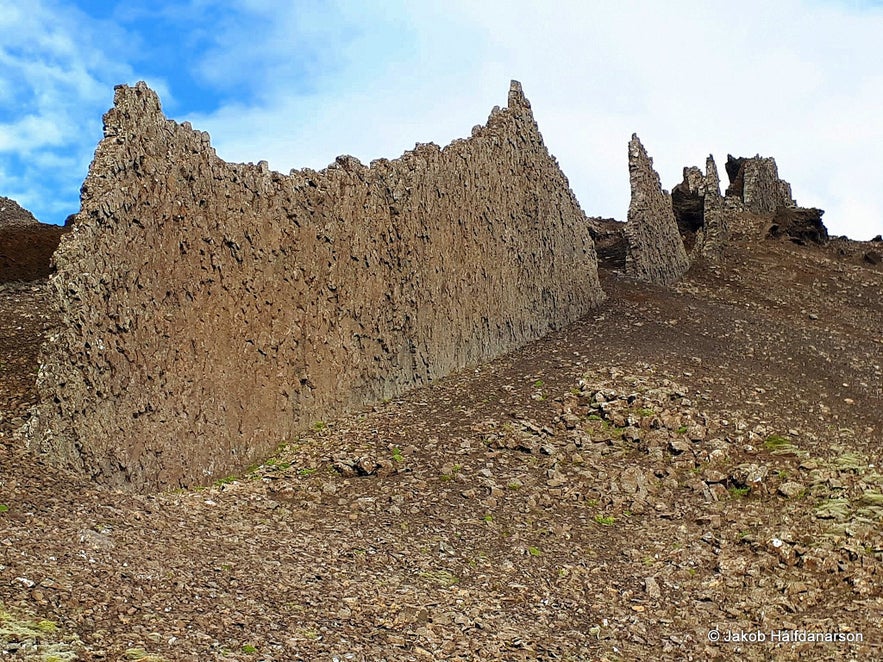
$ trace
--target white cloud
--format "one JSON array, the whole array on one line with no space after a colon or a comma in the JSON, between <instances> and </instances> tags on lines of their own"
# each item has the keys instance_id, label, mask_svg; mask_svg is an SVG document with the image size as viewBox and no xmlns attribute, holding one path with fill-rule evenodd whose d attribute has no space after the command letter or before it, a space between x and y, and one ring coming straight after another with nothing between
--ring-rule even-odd
<instances>
[{"instance_id":1,"label":"white cloud","mask_svg":"<svg viewBox=\"0 0 883 662\"><path fill-rule=\"evenodd\" d=\"M643 138L667 187L676 184L685 165L701 165L711 151L722 173L727 154L775 156L799 203L824 207L830 231L865 239L883 231L883 190L875 181L876 155L883 152L883 78L878 69L883 57L883 10L869 3L812 0L744 1L737 3L621 1L615 2L501 0L428 2L393 0L368 3L195 0L184 3L119 3L109 19L99 22L52 0L23 3L0 0L0 93L20 105L14 112L0 110L0 184L38 201L68 189L71 203L86 172L52 167L70 153L86 164L100 135L100 117L111 101L113 83L133 80L132 45L150 37L127 34L112 19L136 29L138 20L163 20L162 26L179 27L182 50L197 44L204 52L186 52L196 63L190 74L229 101L213 112L187 112L185 92L155 67L147 78L167 107L211 133L221 157L244 161L268 160L277 169L327 166L339 153L351 153L363 160L397 156L418 141L445 144L483 122L493 105L505 105L509 78L522 80L550 150L556 155L588 214L624 218L628 204L626 145L633 131Z\"/></svg>"},{"instance_id":2,"label":"white cloud","mask_svg":"<svg viewBox=\"0 0 883 662\"><path fill-rule=\"evenodd\" d=\"M298 90L271 76L262 77L259 101L252 106L240 104L189 120L211 132L221 154L235 160L268 159L277 169L328 164L341 151L363 158L394 157L417 141L447 142L483 120L493 104L504 104L509 77L522 80L550 150L557 155L587 213L623 218L629 202L625 147L633 130L645 141L668 188L678 182L684 165L704 165L705 156L712 151L722 172L727 153L776 156L782 176L792 182L798 202L824 207L831 232L867 238L883 230L883 189L867 185L875 154L883 151L878 109L883 107L883 87L876 69L882 58L883 13L842 5L793 0L771 3L754 0L731 4L691 2L549 3L458 0L444 3L379 4L381 17L354 12L344 3L321 15L340 29L316 33L336 55L326 63L318 52L318 73L309 86ZM294 10L284 12L273 6L279 29L254 51L274 66L315 46L296 37L305 23ZM224 60L215 52L204 66L221 74L252 37L232 32L223 35ZM384 48L398 39L414 40L407 50ZM265 11L267 3L255 3L256 10Z\"/></svg>"},{"instance_id":3,"label":"white cloud","mask_svg":"<svg viewBox=\"0 0 883 662\"><path fill-rule=\"evenodd\" d=\"M116 62L112 54L120 47L121 32L110 23L93 21L78 11L48 0L33 0L27 4L0 0L0 89L11 102L0 109L0 182L2 194L14 197L46 222L60 222L77 208L80 183L85 176L88 159L101 135L101 116L112 98L112 84L132 71L124 63Z\"/></svg>"}]
</instances>

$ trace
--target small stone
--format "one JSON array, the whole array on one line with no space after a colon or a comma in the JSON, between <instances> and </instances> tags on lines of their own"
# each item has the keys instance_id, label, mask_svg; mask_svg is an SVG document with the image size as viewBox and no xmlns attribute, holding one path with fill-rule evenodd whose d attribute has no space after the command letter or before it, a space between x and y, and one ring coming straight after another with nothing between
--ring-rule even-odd
<instances>
[{"instance_id":1,"label":"small stone","mask_svg":"<svg viewBox=\"0 0 883 662\"><path fill-rule=\"evenodd\" d=\"M640 441L641 435L641 431L638 427L629 426L624 430L622 434L622 438L627 441L634 442Z\"/></svg>"},{"instance_id":2,"label":"small stone","mask_svg":"<svg viewBox=\"0 0 883 662\"><path fill-rule=\"evenodd\" d=\"M651 576L644 579L645 591L649 597L653 599L657 599L661 597L661 591L657 581L656 581L655 577Z\"/></svg>"},{"instance_id":3,"label":"small stone","mask_svg":"<svg viewBox=\"0 0 883 662\"><path fill-rule=\"evenodd\" d=\"M761 483L766 479L769 471L768 467L751 463L753 464L743 464L738 466L731 472L730 477L737 485L751 485Z\"/></svg>"},{"instance_id":4,"label":"small stone","mask_svg":"<svg viewBox=\"0 0 883 662\"><path fill-rule=\"evenodd\" d=\"M778 487L777 492L781 495L787 498L795 498L805 491L805 486L796 482L791 481L784 483Z\"/></svg>"},{"instance_id":5,"label":"small stone","mask_svg":"<svg viewBox=\"0 0 883 662\"><path fill-rule=\"evenodd\" d=\"M692 450L691 443L683 439L674 439L670 441L668 446L670 451L674 454L678 455Z\"/></svg>"},{"instance_id":6,"label":"small stone","mask_svg":"<svg viewBox=\"0 0 883 662\"><path fill-rule=\"evenodd\" d=\"M721 483L725 482L727 478L725 474L717 470L709 469L704 472L704 481L709 484Z\"/></svg>"}]
</instances>

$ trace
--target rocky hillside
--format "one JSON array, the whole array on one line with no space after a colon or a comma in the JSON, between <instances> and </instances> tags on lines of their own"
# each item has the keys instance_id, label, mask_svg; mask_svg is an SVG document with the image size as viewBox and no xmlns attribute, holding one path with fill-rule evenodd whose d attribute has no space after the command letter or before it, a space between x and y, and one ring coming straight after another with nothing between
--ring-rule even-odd
<instances>
[{"instance_id":1,"label":"rocky hillside","mask_svg":"<svg viewBox=\"0 0 883 662\"><path fill-rule=\"evenodd\" d=\"M636 135L629 146L632 201L627 222L585 218L543 142L519 86L513 84L507 109L495 109L487 124L443 150L430 145L370 168L343 157L327 171L281 174L217 161L204 135L165 119L147 87L121 88L98 158L137 191L133 198L97 176L88 180L74 232L54 255L59 269L49 281L51 244L27 237L35 222L0 229L0 252L32 272L3 271L0 296L0 651L7 659L199 661L384 660L883 660L883 242L829 238L819 209L800 208L771 158L728 158L729 184L722 195L715 160L690 169L669 195ZM222 442L214 434L225 420L255 461L234 470L208 452ZM391 365L393 388L359 400L352 374L383 375ZM143 457L158 457L143 493L115 489ZM385 220L380 237L338 221L361 208ZM278 409L279 401L317 391L324 409ZM373 265L389 276L384 285L357 277ZM53 432L79 426L61 447L51 443ZM375 328L364 334L345 325L364 316ZM82 421L98 421L102 438L92 439ZM302 273L292 254L316 258ZM419 318L416 305L431 299L436 306ZM187 196L156 196L155 186ZM178 149L178 161L154 157ZM500 273L514 278L494 291Z\"/></svg>"},{"instance_id":2,"label":"rocky hillside","mask_svg":"<svg viewBox=\"0 0 883 662\"><path fill-rule=\"evenodd\" d=\"M50 262L65 229L54 225L41 224L31 213L9 198L0 196L0 283L16 281L29 281L47 277L51 270Z\"/></svg>"},{"instance_id":3,"label":"rocky hillside","mask_svg":"<svg viewBox=\"0 0 883 662\"><path fill-rule=\"evenodd\" d=\"M0 430L0 645L12 659L291 660L573 660L690 659L880 659L883 569L881 443L883 439L883 270L863 258L880 245L833 240L824 246L737 236L717 263L696 264L673 290L649 286L601 269L607 301L578 323L480 367L471 368L355 415L324 419L250 471L222 478L209 488L138 496L97 488L79 475L49 467L14 435L34 401L38 343L50 320L45 291L37 285L4 285L0 291L3 371ZM764 634L766 642L713 641L732 632ZM782 640L810 632L841 639L830 643Z\"/></svg>"}]
</instances>

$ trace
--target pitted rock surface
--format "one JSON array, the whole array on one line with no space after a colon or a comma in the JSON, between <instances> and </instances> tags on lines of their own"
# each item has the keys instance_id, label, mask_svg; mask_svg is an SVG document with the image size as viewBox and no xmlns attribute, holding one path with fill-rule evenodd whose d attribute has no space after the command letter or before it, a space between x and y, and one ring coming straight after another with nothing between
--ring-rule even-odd
<instances>
[{"instance_id":1,"label":"pitted rock surface","mask_svg":"<svg viewBox=\"0 0 883 662\"><path fill-rule=\"evenodd\" d=\"M726 169L731 183L726 192L726 196L732 196L741 200L745 211L756 214L774 214L781 207L796 207L796 203L792 197L790 184L779 178L777 165L773 157L764 158L758 155L752 158L738 158L728 155Z\"/></svg>"},{"instance_id":2,"label":"pitted rock surface","mask_svg":"<svg viewBox=\"0 0 883 662\"><path fill-rule=\"evenodd\" d=\"M628 242L628 252L626 258L626 274L642 281L663 285L670 285L678 281L690 266L684 244L680 236L672 205L671 196L662 188L659 176L653 168L653 163L637 136L633 134L629 147L629 170L631 190L631 199L625 231Z\"/></svg>"},{"instance_id":3,"label":"pitted rock surface","mask_svg":"<svg viewBox=\"0 0 883 662\"><path fill-rule=\"evenodd\" d=\"M728 240L729 230L728 213L724 206L724 200L720 192L720 180L713 156L709 155L706 161L706 170L705 174L696 166L684 168L682 181L672 189L672 202L680 233L690 251L691 260L699 256L715 260L719 257Z\"/></svg>"},{"instance_id":4,"label":"pitted rock surface","mask_svg":"<svg viewBox=\"0 0 883 662\"><path fill-rule=\"evenodd\" d=\"M51 296L62 323L43 349L38 386L41 402L28 432L30 445L108 485L148 489L208 483L250 465L315 421L390 396L515 347L580 317L603 299L589 225L556 161L549 155L520 85L513 82L506 109L494 109L486 124L444 148L424 143L395 160L376 160L369 167L346 155L321 172L305 169L283 176L260 165L229 164L216 157L207 134L164 118L157 95L144 84L117 88L114 107L105 115L105 133L83 187L81 211L56 254L57 272L50 281Z\"/></svg>"}]
</instances>

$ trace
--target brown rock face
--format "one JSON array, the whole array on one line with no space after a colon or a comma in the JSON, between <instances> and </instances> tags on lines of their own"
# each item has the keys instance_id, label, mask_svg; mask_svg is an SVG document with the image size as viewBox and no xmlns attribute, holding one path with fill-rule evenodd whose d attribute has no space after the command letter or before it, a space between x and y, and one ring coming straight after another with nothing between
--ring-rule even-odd
<instances>
[{"instance_id":1,"label":"brown rock face","mask_svg":"<svg viewBox=\"0 0 883 662\"><path fill-rule=\"evenodd\" d=\"M600 265L612 270L624 271L626 263L628 248L628 241L625 234L625 223L613 219L597 217L590 217L590 232L595 245L598 260Z\"/></svg>"},{"instance_id":2,"label":"brown rock face","mask_svg":"<svg viewBox=\"0 0 883 662\"><path fill-rule=\"evenodd\" d=\"M40 223L33 215L12 199L0 196L0 283L19 281L30 281L46 277L51 273L51 258L59 243L61 236L65 230L58 226Z\"/></svg>"},{"instance_id":3,"label":"brown rock face","mask_svg":"<svg viewBox=\"0 0 883 662\"><path fill-rule=\"evenodd\" d=\"M783 208L779 209L774 217L773 222L768 232L768 236L772 238L785 237L798 244L803 245L808 243L823 244L828 241L828 232L822 220L823 210L815 208Z\"/></svg>"},{"instance_id":4,"label":"brown rock face","mask_svg":"<svg viewBox=\"0 0 883 662\"><path fill-rule=\"evenodd\" d=\"M733 196L740 199L746 211L756 214L774 214L780 207L795 207L796 203L792 197L790 184L779 178L775 159L756 156L752 158L738 158L728 155L726 169L731 183L726 192L726 196Z\"/></svg>"},{"instance_id":5,"label":"brown rock face","mask_svg":"<svg viewBox=\"0 0 883 662\"><path fill-rule=\"evenodd\" d=\"M661 186L660 178L653 168L652 161L637 136L633 135L629 145L629 169L631 189L631 199L625 231L628 241L628 252L626 258L626 273L639 280L664 285L670 285L678 281L689 268L689 262L673 211L671 197Z\"/></svg>"},{"instance_id":6,"label":"brown rock face","mask_svg":"<svg viewBox=\"0 0 883 662\"><path fill-rule=\"evenodd\" d=\"M105 132L83 188L81 212L56 254L57 272L50 281L62 325L44 349L38 386L41 400L29 440L59 463L75 466L102 483L144 489L207 483L249 465L314 421L398 393L531 340L584 314L603 299L588 223L555 160L548 154L520 85L513 83L507 108L493 111L486 125L443 149L427 143L395 160L379 160L366 167L353 157L341 157L325 171L293 171L286 177L260 165L229 164L215 156L208 135L164 118L157 95L141 83L117 88L114 108L105 115Z\"/></svg>"},{"instance_id":7,"label":"brown rock face","mask_svg":"<svg viewBox=\"0 0 883 662\"><path fill-rule=\"evenodd\" d=\"M15 281L31 281L47 277L52 271L51 259L66 229L59 226L37 223L20 225L0 226L0 283Z\"/></svg>"},{"instance_id":8,"label":"brown rock face","mask_svg":"<svg viewBox=\"0 0 883 662\"><path fill-rule=\"evenodd\" d=\"M703 202L704 176L699 168L694 166L683 168L683 181L673 187L671 194L673 209L678 226L682 236L694 235L704 225L704 206Z\"/></svg>"},{"instance_id":9,"label":"brown rock face","mask_svg":"<svg viewBox=\"0 0 883 662\"><path fill-rule=\"evenodd\" d=\"M38 221L31 212L21 207L16 201L4 196L0 196L0 228L12 226L30 225L37 224Z\"/></svg>"},{"instance_id":10,"label":"brown rock face","mask_svg":"<svg viewBox=\"0 0 883 662\"><path fill-rule=\"evenodd\" d=\"M697 166L684 168L683 181L672 189L672 199L673 209L685 246L693 259L698 255L713 259L719 256L728 239L729 233L728 214L724 207L724 201L720 191L720 180L713 156L709 155L706 161L706 171L704 175Z\"/></svg>"}]
</instances>

